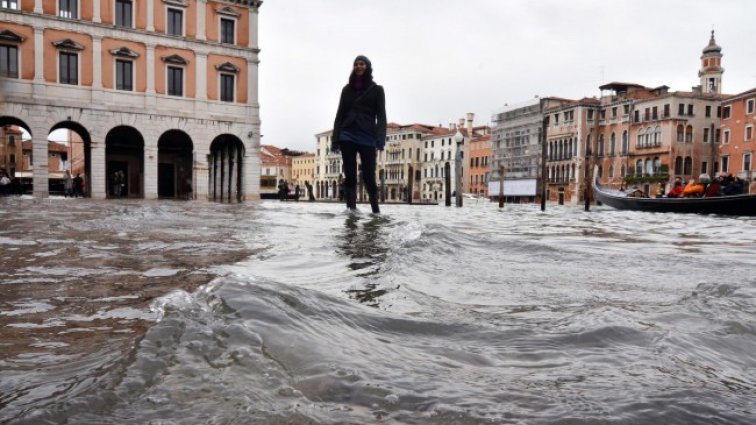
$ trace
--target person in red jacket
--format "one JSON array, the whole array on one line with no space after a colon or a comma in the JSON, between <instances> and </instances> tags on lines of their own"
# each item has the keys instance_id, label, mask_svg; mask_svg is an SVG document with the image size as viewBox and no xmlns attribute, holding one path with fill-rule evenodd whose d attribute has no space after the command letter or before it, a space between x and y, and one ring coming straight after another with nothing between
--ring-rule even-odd
<instances>
[{"instance_id":1,"label":"person in red jacket","mask_svg":"<svg viewBox=\"0 0 756 425\"><path fill-rule=\"evenodd\" d=\"M672 198L677 198L682 196L684 188L681 181L675 181L673 188L670 191L667 195L667 197Z\"/></svg>"}]
</instances>

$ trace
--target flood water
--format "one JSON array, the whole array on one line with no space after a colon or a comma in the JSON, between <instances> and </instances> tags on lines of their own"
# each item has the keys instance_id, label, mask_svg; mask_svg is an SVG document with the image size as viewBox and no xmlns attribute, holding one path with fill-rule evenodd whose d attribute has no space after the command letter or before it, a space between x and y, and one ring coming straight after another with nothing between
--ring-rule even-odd
<instances>
[{"instance_id":1,"label":"flood water","mask_svg":"<svg viewBox=\"0 0 756 425\"><path fill-rule=\"evenodd\" d=\"M544 214L536 205L469 204L460 209L440 206L383 206L383 215L350 214L337 204L270 201L233 205L198 202L109 201L1 198L0 213L0 424L19 424L756 424L756 219L628 212L597 207L587 214L580 208L549 206Z\"/></svg>"}]
</instances>

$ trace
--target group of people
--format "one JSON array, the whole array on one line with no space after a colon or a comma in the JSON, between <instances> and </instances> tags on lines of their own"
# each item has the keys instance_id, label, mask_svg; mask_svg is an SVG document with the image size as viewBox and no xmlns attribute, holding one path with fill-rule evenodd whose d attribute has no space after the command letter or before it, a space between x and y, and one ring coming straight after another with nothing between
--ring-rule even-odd
<instances>
[{"instance_id":1,"label":"group of people","mask_svg":"<svg viewBox=\"0 0 756 425\"><path fill-rule=\"evenodd\" d=\"M747 193L748 189L746 182L738 177L735 177L731 174L725 175L721 173L712 181L707 174L702 174L698 180L692 179L686 183L678 176L675 181L671 190L666 196L670 198L693 197L710 197L735 195Z\"/></svg>"},{"instance_id":2,"label":"group of people","mask_svg":"<svg viewBox=\"0 0 756 425\"><path fill-rule=\"evenodd\" d=\"M293 187L285 179L280 179L278 185L278 194L279 200L284 201L289 199L293 189L294 194L294 198L297 202L299 199L301 194L300 190L300 186L298 184Z\"/></svg>"},{"instance_id":3,"label":"group of people","mask_svg":"<svg viewBox=\"0 0 756 425\"><path fill-rule=\"evenodd\" d=\"M72 177L69 171L67 170L64 176L64 197L84 197L83 189L84 185L83 179L80 174L77 173L76 177Z\"/></svg>"}]
</instances>

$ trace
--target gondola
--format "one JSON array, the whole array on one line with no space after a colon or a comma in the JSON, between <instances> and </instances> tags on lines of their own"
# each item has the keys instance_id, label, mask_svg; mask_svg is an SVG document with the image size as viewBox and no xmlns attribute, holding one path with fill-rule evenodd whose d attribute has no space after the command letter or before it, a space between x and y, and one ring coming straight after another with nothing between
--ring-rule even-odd
<instances>
[{"instance_id":1,"label":"gondola","mask_svg":"<svg viewBox=\"0 0 756 425\"><path fill-rule=\"evenodd\" d=\"M701 214L715 214L735 216L756 216L756 194L748 194L712 197L688 198L668 198L664 197L654 198L636 197L628 196L628 193L603 187L595 177L593 186L595 199L599 202L620 210L655 212L690 213Z\"/></svg>"}]
</instances>

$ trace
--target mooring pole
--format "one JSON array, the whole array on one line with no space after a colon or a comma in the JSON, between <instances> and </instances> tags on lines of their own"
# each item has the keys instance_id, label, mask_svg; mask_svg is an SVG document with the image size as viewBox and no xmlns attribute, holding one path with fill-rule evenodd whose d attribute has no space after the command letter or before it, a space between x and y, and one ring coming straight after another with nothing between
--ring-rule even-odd
<instances>
[{"instance_id":1,"label":"mooring pole","mask_svg":"<svg viewBox=\"0 0 756 425\"><path fill-rule=\"evenodd\" d=\"M503 208L504 204L504 192L503 188L504 182L504 166L500 164L499 173L499 181L500 185L499 190L499 208Z\"/></svg>"},{"instance_id":2,"label":"mooring pole","mask_svg":"<svg viewBox=\"0 0 756 425\"><path fill-rule=\"evenodd\" d=\"M541 132L540 136L542 148L541 155L541 211L545 211L546 204L548 177L547 168L547 133L549 122L549 116L547 113L543 119Z\"/></svg>"}]
</instances>

